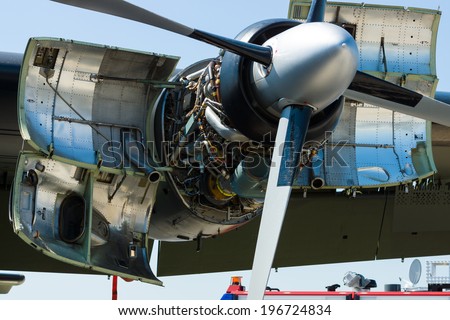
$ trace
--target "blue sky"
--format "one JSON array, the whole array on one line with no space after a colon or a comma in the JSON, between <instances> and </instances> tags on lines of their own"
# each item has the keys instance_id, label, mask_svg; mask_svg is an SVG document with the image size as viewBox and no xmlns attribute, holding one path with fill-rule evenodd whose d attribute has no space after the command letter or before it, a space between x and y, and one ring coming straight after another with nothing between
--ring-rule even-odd
<instances>
[{"instance_id":1,"label":"blue sky","mask_svg":"<svg viewBox=\"0 0 450 320\"><path fill-rule=\"evenodd\" d=\"M16 0L4 2L0 15L0 51L11 52L23 52L30 37L57 37L180 56L179 67L185 67L196 61L217 55L219 49L162 30L117 18L65 6L45 0ZM286 18L288 9L289 0L254 0L250 1L234 0L221 1L201 0L192 1L174 0L157 1L153 0L133 0L132 2L174 20L195 28L229 37L233 37L247 26L260 20L271 18ZM283 289L300 290L322 290L326 284L341 283L343 275L350 270L355 271L376 279L381 289L385 283L398 283L398 277L407 278L411 259L406 259L404 263L399 260L375 261L333 265L284 268L272 273L269 285ZM218 299L227 287L231 275L237 274L244 276L244 284L248 285L250 278L250 271L161 278L166 287L162 288L136 282L129 283L119 282L119 299ZM109 299L111 295L111 283L106 276L89 276L34 273L25 273L27 279L24 285L13 289L10 294L1 299ZM450 1L446 0L371 0L366 3L384 4L435 9L440 8L443 12L438 38L437 67L440 83L437 90L450 91L450 63L448 58L450 29ZM450 255L434 259L420 258L423 263L427 260L450 260ZM425 285L424 278L420 284ZM348 0L346 2L362 2Z\"/></svg>"}]
</instances>

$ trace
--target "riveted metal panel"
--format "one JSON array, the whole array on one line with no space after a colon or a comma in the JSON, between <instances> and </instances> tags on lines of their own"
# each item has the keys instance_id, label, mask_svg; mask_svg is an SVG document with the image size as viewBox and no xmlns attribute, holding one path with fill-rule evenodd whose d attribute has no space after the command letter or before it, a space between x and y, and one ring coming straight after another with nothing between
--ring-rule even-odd
<instances>
[{"instance_id":1,"label":"riveted metal panel","mask_svg":"<svg viewBox=\"0 0 450 320\"><path fill-rule=\"evenodd\" d=\"M72 265L107 274L114 274L124 277L160 285L162 284L153 274L148 264L150 251L147 235L158 182L152 182L143 175L133 175L133 172L125 172L121 175L86 169L44 157L34 152L22 152L19 157L16 178L13 187L13 197L11 203L11 208L14 231L27 243L48 256ZM75 198L76 204L64 204L71 197Z\"/></svg>"},{"instance_id":2,"label":"riveted metal panel","mask_svg":"<svg viewBox=\"0 0 450 320\"><path fill-rule=\"evenodd\" d=\"M439 186L423 183L407 189L403 188L397 188L395 195L393 218L393 231L398 232L406 232L410 233L450 231L450 217L448 210L450 203L450 190L444 186Z\"/></svg>"},{"instance_id":3,"label":"riveted metal panel","mask_svg":"<svg viewBox=\"0 0 450 320\"><path fill-rule=\"evenodd\" d=\"M127 50L70 41L47 39L31 39L26 50L19 89L19 122L22 135L36 149L63 159L91 166L99 164L111 167L123 165L123 161L101 161L105 143L123 146L121 131L126 130L131 131L136 135L136 139L145 139L146 128L153 125L146 126L147 114L152 112L155 101L176 65L178 58L150 53L134 52ZM116 154L124 154L120 146Z\"/></svg>"},{"instance_id":4,"label":"riveted metal panel","mask_svg":"<svg viewBox=\"0 0 450 320\"><path fill-rule=\"evenodd\" d=\"M347 162L347 166L333 165L330 158L323 159L325 164L325 188L376 187L403 184L432 175L435 171L431 148L430 123L424 120L408 116L372 105L347 100L340 120L332 135L332 139L326 140L322 143L325 149L324 155ZM325 21L340 25L353 33L359 48L360 56L358 69L428 96L433 96L437 81L435 70L435 59L436 37L441 12L434 10L337 2L328 2L325 17ZM301 8L309 8L310 0L291 0L289 14L292 19ZM309 187L310 171L303 170L297 180L297 187ZM340 148L336 149L336 140L340 141Z\"/></svg>"}]
</instances>

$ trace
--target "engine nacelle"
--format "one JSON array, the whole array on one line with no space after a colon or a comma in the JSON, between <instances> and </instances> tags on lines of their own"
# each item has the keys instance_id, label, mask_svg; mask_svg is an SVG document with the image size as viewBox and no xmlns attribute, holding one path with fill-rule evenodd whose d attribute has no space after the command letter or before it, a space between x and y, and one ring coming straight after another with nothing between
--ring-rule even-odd
<instances>
[{"instance_id":1,"label":"engine nacelle","mask_svg":"<svg viewBox=\"0 0 450 320\"><path fill-rule=\"evenodd\" d=\"M237 227L260 214L262 209L270 166L272 147L279 119L276 115L265 112L253 95L251 76L253 62L227 51L223 56L210 60L201 61L187 68L174 77L173 81L180 83L180 87L166 90L162 95L154 118L156 143L159 147L159 160L172 170L166 173L167 183L166 192L158 197L171 199L156 202L151 220L150 236L158 239L169 240L193 240L216 235ZM260 44L280 33L299 25L298 21L279 19L259 22L245 29L237 38L244 41ZM340 97L329 106L315 113L310 123L308 139L322 140L326 131L331 131L338 121L343 107L344 98ZM305 166L310 164L315 153L305 152L303 162ZM319 189L323 184L318 185L321 177L314 176L314 188ZM181 205L168 208L167 204L176 202Z\"/></svg>"}]
</instances>

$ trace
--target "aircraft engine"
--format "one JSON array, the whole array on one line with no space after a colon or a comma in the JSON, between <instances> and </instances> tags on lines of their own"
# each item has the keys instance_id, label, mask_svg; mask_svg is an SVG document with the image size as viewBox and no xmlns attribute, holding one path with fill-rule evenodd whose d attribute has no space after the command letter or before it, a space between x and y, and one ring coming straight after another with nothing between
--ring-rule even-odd
<instances>
[{"instance_id":1,"label":"aircraft engine","mask_svg":"<svg viewBox=\"0 0 450 320\"><path fill-rule=\"evenodd\" d=\"M290 103L283 98L287 88L298 88L287 93L288 100L292 95L296 102L305 97L305 104L314 109L307 136L309 140L322 141L326 131L332 131L339 119L345 99L339 94L331 93L332 101L311 96L308 91L317 92L318 88L311 89L319 79L313 79L317 68L306 63L293 67L299 69L297 87L281 83L276 85L271 84L271 75L263 75L269 83L263 83L257 79L261 67L266 74L278 71L269 66L265 67L239 55L226 51L215 59L201 61L180 72L171 80L181 85L165 91L160 99L153 123L156 129L155 135L162 164L173 169L167 174L179 196L191 211L187 216L195 216L212 224L209 228L202 227L201 237L221 233L223 227L234 228L260 214L265 196L275 136L280 116L279 104ZM236 39L260 45L271 39L283 42L275 36L301 24L297 21L282 19L272 19L256 23L243 30ZM163 227L150 230L150 236L161 239L174 232L173 225L169 225L168 221L182 223L184 214L176 210L169 214L167 209L161 208L165 213L159 216L157 203L151 224ZM302 154L302 166L310 165L317 152L314 146ZM315 28L327 28L326 32L339 36L342 31L339 27L326 24L316 24ZM182 229L185 235L176 235L180 239L191 239L197 233L188 231L193 224L187 222ZM319 177L310 179L314 189L323 187L324 180ZM279 90L282 96L261 93L261 85L263 91ZM306 40L306 51L314 51ZM305 30L305 34L309 34L315 30ZM351 37L345 31L345 37Z\"/></svg>"},{"instance_id":2,"label":"aircraft engine","mask_svg":"<svg viewBox=\"0 0 450 320\"><path fill-rule=\"evenodd\" d=\"M171 203L180 202L185 206L167 210L160 201L156 203L150 224L158 227L149 231L152 238L171 240L191 240L197 237L204 237L216 235L236 227L250 220L261 213L269 169L270 157L270 145L254 141L236 129L227 116L221 97L220 89L221 85L222 56L215 59L201 61L189 67L178 74L171 80L184 85L171 89L167 89L162 93L153 122L155 126L155 139L160 163L173 169L165 174L172 190L167 195L172 197Z\"/></svg>"}]
</instances>

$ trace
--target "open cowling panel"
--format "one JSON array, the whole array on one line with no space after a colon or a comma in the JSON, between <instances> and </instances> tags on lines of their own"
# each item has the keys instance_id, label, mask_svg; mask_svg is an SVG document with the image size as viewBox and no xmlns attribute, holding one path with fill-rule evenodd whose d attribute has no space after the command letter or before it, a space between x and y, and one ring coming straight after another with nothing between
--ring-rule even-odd
<instances>
[{"instance_id":1,"label":"open cowling panel","mask_svg":"<svg viewBox=\"0 0 450 320\"><path fill-rule=\"evenodd\" d=\"M146 141L153 133L153 125L148 119L153 111L153 107L162 89L170 85L168 78L175 68L178 58L71 41L48 39L31 39L25 53L20 79L18 108L20 130L23 137L36 151L22 152L19 157L11 202L11 215L15 232L30 245L47 255L67 263L104 273L162 285L150 269L149 262L152 242L148 238L148 228L159 182L162 176L154 168Z\"/></svg>"}]
</instances>

